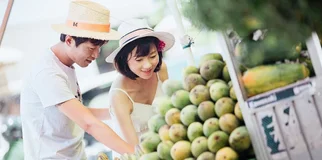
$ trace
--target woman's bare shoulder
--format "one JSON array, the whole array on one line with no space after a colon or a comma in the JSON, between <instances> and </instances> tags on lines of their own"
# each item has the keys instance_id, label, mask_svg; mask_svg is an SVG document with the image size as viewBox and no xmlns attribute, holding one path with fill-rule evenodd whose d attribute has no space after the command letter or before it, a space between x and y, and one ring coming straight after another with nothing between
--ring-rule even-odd
<instances>
[{"instance_id":1,"label":"woman's bare shoulder","mask_svg":"<svg viewBox=\"0 0 322 160\"><path fill-rule=\"evenodd\" d=\"M132 109L132 101L129 95L127 90L126 90L122 84L124 80L123 79L122 77L119 77L115 79L110 89L109 94L109 99L111 107L118 110L119 109L125 109L129 111L133 110Z\"/></svg>"},{"instance_id":2,"label":"woman's bare shoulder","mask_svg":"<svg viewBox=\"0 0 322 160\"><path fill-rule=\"evenodd\" d=\"M125 79L123 75L117 75L113 81L111 85L111 88L123 88L123 87L125 83Z\"/></svg>"},{"instance_id":3,"label":"woman's bare shoulder","mask_svg":"<svg viewBox=\"0 0 322 160\"><path fill-rule=\"evenodd\" d=\"M158 74L159 74L160 79L162 82L166 80L167 78L168 80L168 71L167 66L165 62L166 61L163 61L159 72Z\"/></svg>"}]
</instances>

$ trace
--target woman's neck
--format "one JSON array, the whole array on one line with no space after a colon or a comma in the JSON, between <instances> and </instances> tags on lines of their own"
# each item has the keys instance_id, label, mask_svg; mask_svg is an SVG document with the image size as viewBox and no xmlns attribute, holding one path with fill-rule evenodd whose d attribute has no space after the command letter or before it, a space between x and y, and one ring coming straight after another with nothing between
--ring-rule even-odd
<instances>
[{"instance_id":1,"label":"woman's neck","mask_svg":"<svg viewBox=\"0 0 322 160\"><path fill-rule=\"evenodd\" d=\"M136 86L140 86L140 88L144 88L144 86L151 85L149 84L153 83L154 77L155 77L155 73L152 74L154 75L150 77L152 78L146 79L145 79L138 77L134 80L131 79L127 77L125 77L125 85L131 87L129 88L133 88L134 84Z\"/></svg>"}]
</instances>

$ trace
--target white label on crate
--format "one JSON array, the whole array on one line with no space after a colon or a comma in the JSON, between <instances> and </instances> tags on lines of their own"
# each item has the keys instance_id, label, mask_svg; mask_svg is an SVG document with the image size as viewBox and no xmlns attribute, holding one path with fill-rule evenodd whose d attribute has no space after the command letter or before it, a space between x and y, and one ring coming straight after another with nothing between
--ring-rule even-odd
<instances>
[{"instance_id":1,"label":"white label on crate","mask_svg":"<svg viewBox=\"0 0 322 160\"><path fill-rule=\"evenodd\" d=\"M248 99L247 101L249 108L254 108L263 107L267 105L278 101L284 99L292 97L297 95L312 88L312 82L307 82L305 81L292 87L286 88L277 89L276 91L267 95L265 95L265 94L259 97L256 97Z\"/></svg>"},{"instance_id":2,"label":"white label on crate","mask_svg":"<svg viewBox=\"0 0 322 160\"><path fill-rule=\"evenodd\" d=\"M303 91L304 91L311 88L312 86L312 84L310 83L306 84L304 84L293 88L293 91L295 95L297 95Z\"/></svg>"},{"instance_id":3,"label":"white label on crate","mask_svg":"<svg viewBox=\"0 0 322 160\"><path fill-rule=\"evenodd\" d=\"M261 99L254 101L256 100L248 102L249 103L249 107L252 108L257 108L255 107L260 106L268 104L276 101L277 99L276 95L275 94L273 94L271 95L267 96L269 97L265 97Z\"/></svg>"},{"instance_id":4,"label":"white label on crate","mask_svg":"<svg viewBox=\"0 0 322 160\"><path fill-rule=\"evenodd\" d=\"M270 109L263 111L257 113L258 124L260 125L261 130L266 146L267 152L271 155L271 159L274 160L278 160L287 158L286 147L283 141L281 133L278 127L277 121L274 113L272 109L270 107Z\"/></svg>"}]
</instances>

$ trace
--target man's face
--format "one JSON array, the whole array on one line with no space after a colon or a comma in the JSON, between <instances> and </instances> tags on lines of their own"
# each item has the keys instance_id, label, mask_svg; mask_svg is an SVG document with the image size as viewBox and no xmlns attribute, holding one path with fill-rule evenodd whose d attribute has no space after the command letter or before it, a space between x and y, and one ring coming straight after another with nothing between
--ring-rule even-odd
<instances>
[{"instance_id":1,"label":"man's face","mask_svg":"<svg viewBox=\"0 0 322 160\"><path fill-rule=\"evenodd\" d=\"M72 40L69 51L69 56L73 62L77 64L81 67L86 67L93 61L97 58L98 58L100 52L101 46L95 45L88 41L83 43L82 43L76 47L76 44L74 40L72 38Z\"/></svg>"}]
</instances>

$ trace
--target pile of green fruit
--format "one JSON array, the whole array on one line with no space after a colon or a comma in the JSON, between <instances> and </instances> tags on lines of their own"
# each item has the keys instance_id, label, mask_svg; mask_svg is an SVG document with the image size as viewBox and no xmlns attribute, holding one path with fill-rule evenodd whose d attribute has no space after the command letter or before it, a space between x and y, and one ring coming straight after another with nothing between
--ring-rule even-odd
<instances>
[{"instance_id":1,"label":"pile of green fruit","mask_svg":"<svg viewBox=\"0 0 322 160\"><path fill-rule=\"evenodd\" d=\"M255 157L252 147L250 137L246 127L245 127L242 114L238 104L236 96L231 84L229 73L221 55L215 54L207 54L202 57L200 61L200 67L188 66L183 70L183 81L169 79L164 82L162 88L164 92L167 96L156 99L153 104L156 109L157 114L150 118L148 122L149 131L140 136L140 145L144 153L139 159L142 160L220 160L228 160L249 159Z\"/></svg>"}]
</instances>

